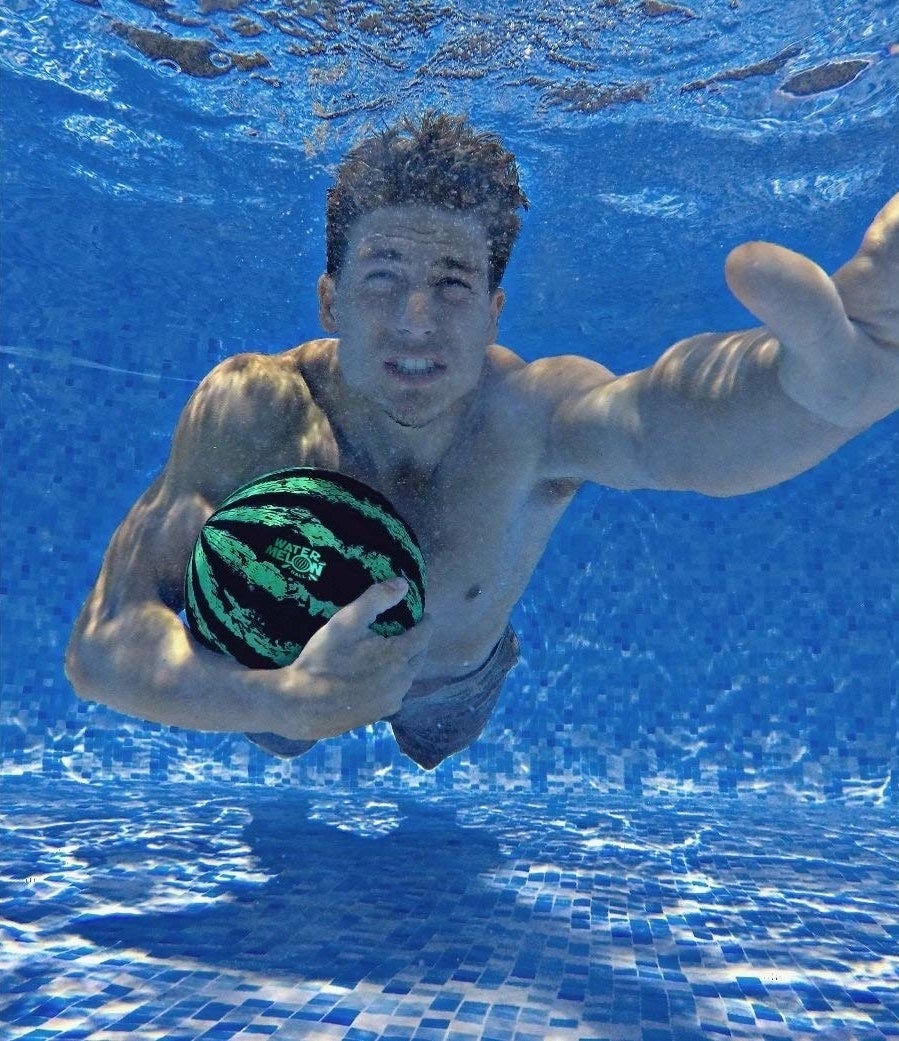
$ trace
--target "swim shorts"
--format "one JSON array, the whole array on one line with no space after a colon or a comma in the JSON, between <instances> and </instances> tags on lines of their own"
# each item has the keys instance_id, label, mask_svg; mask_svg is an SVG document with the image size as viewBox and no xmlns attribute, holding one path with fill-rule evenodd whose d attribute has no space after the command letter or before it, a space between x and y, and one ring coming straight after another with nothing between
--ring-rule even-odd
<instances>
[{"instance_id":1,"label":"swim shorts","mask_svg":"<svg viewBox=\"0 0 899 1041\"><path fill-rule=\"evenodd\" d=\"M391 724L395 738L402 752L425 769L431 770L449 756L465 748L477 739L484 729L498 701L506 676L520 659L520 645L514 630L508 627L488 658L477 670L458 679L436 687L431 682L413 684L399 711L384 720ZM306 752L317 742L292 740L270 732L244 735L268 752L284 758L293 758Z\"/></svg>"}]
</instances>

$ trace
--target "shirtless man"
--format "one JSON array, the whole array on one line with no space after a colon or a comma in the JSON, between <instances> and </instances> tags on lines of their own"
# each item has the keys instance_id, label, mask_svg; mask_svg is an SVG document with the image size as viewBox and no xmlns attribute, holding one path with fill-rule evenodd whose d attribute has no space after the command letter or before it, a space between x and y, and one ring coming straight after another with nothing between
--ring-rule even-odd
<instances>
[{"instance_id":1,"label":"shirtless man","mask_svg":"<svg viewBox=\"0 0 899 1041\"><path fill-rule=\"evenodd\" d=\"M365 140L344 159L328 198L327 271L318 282L321 324L329 335L276 355L239 355L222 362L200 384L181 415L167 465L116 531L67 649L67 672L78 694L144 719L207 731L244 731L276 755L298 755L316 741L387 718L403 750L428 769L476 738L485 724L518 648L507 622L557 522L581 485L590 481L621 489L677 489L728 497L768 487L808 469L899 405L899 194L877 216L855 257L831 279L807 258L771 244L748 243L732 251L725 268L730 288L765 326L744 332L699 335L676 344L648 369L617 377L597 362L574 356L548 357L529 364L495 341L505 295L499 284L527 202L519 187L515 160L493 135L479 135L461 118L430 114ZM428 565L426 619L403 635L383 639L368 628L376 616L403 598L405 582L375 584L322 627L291 666L257 671L199 647L180 620L184 571L200 527L227 493L261 473L289 466L322 466L353 475L384 493L416 530Z\"/></svg>"}]
</instances>

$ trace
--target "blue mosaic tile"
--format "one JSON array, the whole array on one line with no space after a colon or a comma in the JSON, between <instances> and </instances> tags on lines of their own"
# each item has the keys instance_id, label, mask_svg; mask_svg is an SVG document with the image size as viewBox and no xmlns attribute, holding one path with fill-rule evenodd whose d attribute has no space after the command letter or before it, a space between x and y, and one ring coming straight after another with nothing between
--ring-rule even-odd
<instances>
[{"instance_id":1,"label":"blue mosaic tile","mask_svg":"<svg viewBox=\"0 0 899 1041\"><path fill-rule=\"evenodd\" d=\"M849 1035L862 1041L898 1036L899 994L881 968L899 961L899 922L896 918L897 862L871 849L872 834L884 849L899 849L895 817L884 810L796 805L768 798L743 802L735 818L731 801L707 798L677 803L600 795L508 798L488 808L477 794L383 794L379 811L385 821L388 798L395 800L392 826L373 835L366 830L366 809L352 790L265 791L248 786L92 786L25 778L5 780L4 827L13 845L4 876L19 890L4 906L9 924L28 923L27 957L12 965L1 1015L11 1039L89 1036L96 1028L135 1036L148 1029L168 1038L305 1037L351 1041L516 1041L621 1037L677 1040ZM589 931L575 929L575 901L585 899L591 912ZM850 876L852 886L827 899L829 883ZM28 902L40 902L49 914L32 919ZM128 897L128 914L116 910L119 897ZM659 929L645 930L647 907Z\"/></svg>"}]
</instances>

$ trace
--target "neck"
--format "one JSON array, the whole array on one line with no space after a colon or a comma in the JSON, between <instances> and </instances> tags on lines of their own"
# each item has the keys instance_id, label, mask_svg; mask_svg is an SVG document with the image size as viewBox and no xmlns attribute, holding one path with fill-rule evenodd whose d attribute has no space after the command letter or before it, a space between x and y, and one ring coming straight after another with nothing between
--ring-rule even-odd
<instances>
[{"instance_id":1,"label":"neck","mask_svg":"<svg viewBox=\"0 0 899 1041\"><path fill-rule=\"evenodd\" d=\"M407 480L413 474L424 480L431 476L454 443L466 433L472 418L480 391L480 385L455 402L445 411L420 425L408 425L394 418L380 406L354 391L338 376L335 415L346 449L361 463L385 480Z\"/></svg>"}]
</instances>

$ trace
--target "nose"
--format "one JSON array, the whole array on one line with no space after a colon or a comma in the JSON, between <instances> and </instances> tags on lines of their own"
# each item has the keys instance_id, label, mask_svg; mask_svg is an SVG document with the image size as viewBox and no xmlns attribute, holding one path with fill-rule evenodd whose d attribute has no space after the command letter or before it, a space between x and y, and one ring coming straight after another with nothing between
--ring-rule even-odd
<instances>
[{"instance_id":1,"label":"nose","mask_svg":"<svg viewBox=\"0 0 899 1041\"><path fill-rule=\"evenodd\" d=\"M405 335L413 338L426 337L435 331L435 320L430 291L418 288L410 290L406 297L399 316L399 331Z\"/></svg>"}]
</instances>

